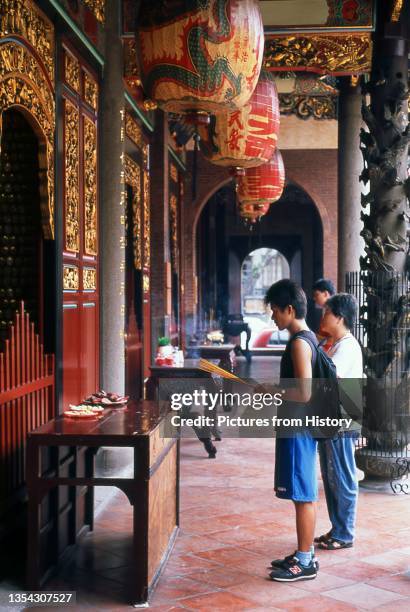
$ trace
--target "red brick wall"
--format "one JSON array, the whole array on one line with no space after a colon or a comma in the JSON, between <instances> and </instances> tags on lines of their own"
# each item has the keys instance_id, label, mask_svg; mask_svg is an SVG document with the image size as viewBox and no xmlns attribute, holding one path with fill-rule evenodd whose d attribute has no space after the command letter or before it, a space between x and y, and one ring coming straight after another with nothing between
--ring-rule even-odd
<instances>
[{"instance_id":1,"label":"red brick wall","mask_svg":"<svg viewBox=\"0 0 410 612\"><path fill-rule=\"evenodd\" d=\"M307 192L317 206L323 225L324 257L324 276L337 282L337 150L286 150L282 152L285 165L287 179L297 184ZM209 163L200 155L198 159L197 197L193 203L191 193L191 186L188 179L185 192L184 213L185 222L183 230L184 242L184 273L185 303L186 315L193 314L195 310L194 301L195 243L196 224L201 211L211 195L230 179L228 171ZM188 167L191 168L191 159L188 157Z\"/></svg>"}]
</instances>

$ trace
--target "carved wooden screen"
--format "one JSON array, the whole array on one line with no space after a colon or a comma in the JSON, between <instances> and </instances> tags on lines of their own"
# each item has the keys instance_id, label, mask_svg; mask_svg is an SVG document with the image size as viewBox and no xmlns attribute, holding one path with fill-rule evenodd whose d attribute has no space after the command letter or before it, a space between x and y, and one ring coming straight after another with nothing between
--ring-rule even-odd
<instances>
[{"instance_id":1,"label":"carved wooden screen","mask_svg":"<svg viewBox=\"0 0 410 612\"><path fill-rule=\"evenodd\" d=\"M98 201L97 178L97 132L98 86L95 78L81 59L64 46L61 56L64 77L62 98L64 158L63 178L64 192L63 267L63 398L64 406L71 402L76 403L97 389L99 384L99 299L98 276Z\"/></svg>"},{"instance_id":2,"label":"carved wooden screen","mask_svg":"<svg viewBox=\"0 0 410 612\"><path fill-rule=\"evenodd\" d=\"M125 315L126 337L126 385L129 393L141 395L143 378L149 376L149 366L151 362L151 317L150 294L150 253L151 243L149 146L138 123L130 114L125 113L126 154L124 160L124 175L127 188L126 243L126 298ZM141 381L135 380L135 376L141 376Z\"/></svg>"}]
</instances>

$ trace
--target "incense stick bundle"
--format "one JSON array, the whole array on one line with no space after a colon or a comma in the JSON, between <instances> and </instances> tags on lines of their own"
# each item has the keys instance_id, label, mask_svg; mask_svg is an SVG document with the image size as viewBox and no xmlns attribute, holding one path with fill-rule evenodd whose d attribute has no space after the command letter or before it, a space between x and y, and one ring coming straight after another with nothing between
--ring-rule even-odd
<instances>
[{"instance_id":1,"label":"incense stick bundle","mask_svg":"<svg viewBox=\"0 0 410 612\"><path fill-rule=\"evenodd\" d=\"M216 374L226 379L234 380L243 384L253 387L253 384L247 382L230 372L212 363L207 360L201 358L199 362L199 369L211 373Z\"/></svg>"}]
</instances>

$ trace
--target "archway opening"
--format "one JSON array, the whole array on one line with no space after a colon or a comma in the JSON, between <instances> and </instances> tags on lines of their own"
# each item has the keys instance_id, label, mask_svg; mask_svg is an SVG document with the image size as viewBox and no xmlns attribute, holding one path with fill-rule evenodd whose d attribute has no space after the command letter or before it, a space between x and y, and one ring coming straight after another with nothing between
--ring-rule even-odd
<instances>
[{"instance_id":1,"label":"archway opening","mask_svg":"<svg viewBox=\"0 0 410 612\"><path fill-rule=\"evenodd\" d=\"M43 239L40 200L40 167L39 160L41 144L34 130L23 113L13 107L3 112L0 157L0 329L0 345L8 338L9 325L14 321L14 314L22 300L40 338L47 351L54 352L50 337L52 317L46 316L50 324L45 331L45 310L48 314L54 299L49 300L47 296L52 296L54 273L48 274L47 288L44 282L44 268L51 265L49 247Z\"/></svg>"},{"instance_id":2,"label":"archway opening","mask_svg":"<svg viewBox=\"0 0 410 612\"><path fill-rule=\"evenodd\" d=\"M196 236L196 252L198 287L198 313L199 328L216 327L232 314L243 313L241 277L242 263L249 254L259 249L271 249L281 254L289 266L281 271L302 285L308 297L308 324L317 327L318 312L311 298L311 289L314 281L323 275L323 230L321 218L315 204L309 195L301 186L289 181L280 200L271 206L269 211L251 232L244 225L236 212L236 194L232 183L225 185L211 196L203 208L198 220Z\"/></svg>"},{"instance_id":3,"label":"archway opening","mask_svg":"<svg viewBox=\"0 0 410 612\"><path fill-rule=\"evenodd\" d=\"M275 249L262 247L254 250L248 254L242 262L241 271L241 312L244 320L249 326L251 330L251 345L255 335L263 329L270 326L271 314L264 302L264 297L269 287L274 283L284 278L289 278L290 274L290 267L288 262L282 253Z\"/></svg>"}]
</instances>

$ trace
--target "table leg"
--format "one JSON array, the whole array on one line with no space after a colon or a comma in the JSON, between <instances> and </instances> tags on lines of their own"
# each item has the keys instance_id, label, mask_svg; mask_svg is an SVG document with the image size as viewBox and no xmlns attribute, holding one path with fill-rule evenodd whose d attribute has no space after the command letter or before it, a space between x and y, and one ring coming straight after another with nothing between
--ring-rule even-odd
<instances>
[{"instance_id":1,"label":"table leg","mask_svg":"<svg viewBox=\"0 0 410 612\"><path fill-rule=\"evenodd\" d=\"M26 475L28 494L28 522L27 545L27 588L30 590L38 590L40 587L41 574L40 576L40 520L41 498L39 487L40 483L39 478L40 463L39 458L39 447L29 441L27 447L27 468Z\"/></svg>"},{"instance_id":2,"label":"table leg","mask_svg":"<svg viewBox=\"0 0 410 612\"><path fill-rule=\"evenodd\" d=\"M140 464L142 453L137 446L134 450L134 470L135 488L132 502L133 504L133 564L135 567L135 581L132 586L133 590L132 597L132 604L139 604L147 602L148 598L149 577L148 572L148 561L149 517L148 496L149 480L146 471L146 466Z\"/></svg>"},{"instance_id":3,"label":"table leg","mask_svg":"<svg viewBox=\"0 0 410 612\"><path fill-rule=\"evenodd\" d=\"M87 488L87 491L85 497L85 521L89 526L91 532L94 528L94 486L92 486ZM86 477L93 478L94 476L94 460L96 449L92 448L88 448L86 452L85 463L85 473Z\"/></svg>"}]
</instances>

